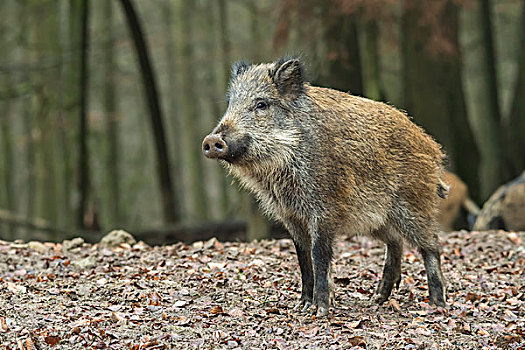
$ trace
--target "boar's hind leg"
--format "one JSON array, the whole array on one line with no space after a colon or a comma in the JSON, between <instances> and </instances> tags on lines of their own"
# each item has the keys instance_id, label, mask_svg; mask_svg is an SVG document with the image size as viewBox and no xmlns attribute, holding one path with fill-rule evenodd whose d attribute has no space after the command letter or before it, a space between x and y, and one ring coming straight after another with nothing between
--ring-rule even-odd
<instances>
[{"instance_id":1,"label":"boar's hind leg","mask_svg":"<svg viewBox=\"0 0 525 350\"><path fill-rule=\"evenodd\" d=\"M403 243L401 238L396 239L392 237L380 237L387 244L386 252L386 256L383 270L383 274L376 293L375 301L380 304L386 301L390 297L392 289L395 285L398 289L401 278L401 263L403 248Z\"/></svg>"},{"instance_id":2,"label":"boar's hind leg","mask_svg":"<svg viewBox=\"0 0 525 350\"><path fill-rule=\"evenodd\" d=\"M419 250L421 253L424 260L424 263L427 274L429 293L429 303L439 306L445 306L445 289L440 260L440 251L437 245L437 234L436 237L436 241L432 248L424 248L420 247Z\"/></svg>"},{"instance_id":3,"label":"boar's hind leg","mask_svg":"<svg viewBox=\"0 0 525 350\"><path fill-rule=\"evenodd\" d=\"M314 295L313 302L317 309L317 316L322 317L328 315L331 295L331 283L329 282L331 267L331 262L333 254L333 236L330 231L320 230L313 237L312 255L314 271Z\"/></svg>"},{"instance_id":4,"label":"boar's hind leg","mask_svg":"<svg viewBox=\"0 0 525 350\"><path fill-rule=\"evenodd\" d=\"M445 306L445 296L446 292L445 287L444 280L441 268L439 242L437 233L438 231L438 226L437 222L413 222L416 224L414 228L415 230L409 233L406 237L413 245L417 247L423 258L426 272L429 291L429 303L439 306Z\"/></svg>"},{"instance_id":5,"label":"boar's hind leg","mask_svg":"<svg viewBox=\"0 0 525 350\"><path fill-rule=\"evenodd\" d=\"M296 310L306 311L311 307L313 300L314 277L311 253L311 242L309 234L303 225L299 222L295 220L288 220L285 224L292 237L296 250L301 273L302 283L302 288L301 299L294 308Z\"/></svg>"}]
</instances>

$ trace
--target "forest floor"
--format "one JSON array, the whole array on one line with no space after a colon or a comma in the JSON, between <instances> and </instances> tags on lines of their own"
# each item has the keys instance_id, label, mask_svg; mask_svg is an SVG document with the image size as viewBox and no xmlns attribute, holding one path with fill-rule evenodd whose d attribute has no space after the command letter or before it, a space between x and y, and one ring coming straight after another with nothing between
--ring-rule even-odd
<instances>
[{"instance_id":1,"label":"forest floor","mask_svg":"<svg viewBox=\"0 0 525 350\"><path fill-rule=\"evenodd\" d=\"M286 239L248 243L221 243L214 239L189 245L181 244L152 247L142 243L120 245L113 249L87 244L65 249L62 244L44 243L0 242L0 349L71 349L92 348L137 349L192 348L215 349L225 348L252 349L337 349L342 348L391 349L478 349L501 348L516 349L525 347L525 232L460 232L442 234L444 271L448 284L448 305L445 309L429 307L426 302L428 293L422 260L413 250L404 252L402 284L389 301L380 307L370 302L381 275L384 249L380 244L363 238L341 239L337 243L335 264L336 304L329 318L320 319L291 310L300 295L300 275L292 242Z\"/></svg>"}]
</instances>

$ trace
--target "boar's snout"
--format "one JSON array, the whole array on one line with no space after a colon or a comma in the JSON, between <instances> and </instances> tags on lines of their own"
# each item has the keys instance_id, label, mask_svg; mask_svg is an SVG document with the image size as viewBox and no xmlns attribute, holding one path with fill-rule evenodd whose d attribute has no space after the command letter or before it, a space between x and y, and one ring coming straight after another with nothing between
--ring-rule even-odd
<instances>
[{"instance_id":1,"label":"boar's snout","mask_svg":"<svg viewBox=\"0 0 525 350\"><path fill-rule=\"evenodd\" d=\"M228 145L219 134L210 134L204 138L202 145L202 150L205 157L212 159L224 159L228 153Z\"/></svg>"}]
</instances>

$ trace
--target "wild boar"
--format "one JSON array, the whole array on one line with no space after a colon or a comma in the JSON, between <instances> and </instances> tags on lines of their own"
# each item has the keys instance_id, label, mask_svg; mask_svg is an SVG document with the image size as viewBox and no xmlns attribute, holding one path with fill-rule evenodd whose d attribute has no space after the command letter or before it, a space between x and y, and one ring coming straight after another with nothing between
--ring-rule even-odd
<instances>
[{"instance_id":1,"label":"wild boar","mask_svg":"<svg viewBox=\"0 0 525 350\"><path fill-rule=\"evenodd\" d=\"M487 230L496 229L520 231L525 230L525 170L521 175L510 182L499 187L483 206L472 229L476 230Z\"/></svg>"},{"instance_id":2,"label":"wild boar","mask_svg":"<svg viewBox=\"0 0 525 350\"><path fill-rule=\"evenodd\" d=\"M445 305L445 287L441 268L437 218L439 197L447 197L448 186L442 181L444 155L437 143L402 112L386 104L327 88L313 86L306 82L302 60L295 58L285 58L273 63L259 64L238 63L233 66L229 89L227 110L217 126L203 141L202 150L206 157L219 160L248 189L255 194L264 212L282 222L291 235L296 249L302 277L302 296L295 308L305 312L312 308L320 316L328 315L333 288L330 275L334 241L339 233L367 235L386 243L386 261L375 299L380 304L388 299L394 286L400 283L403 240L418 248L423 257L428 279L430 304Z\"/></svg>"}]
</instances>

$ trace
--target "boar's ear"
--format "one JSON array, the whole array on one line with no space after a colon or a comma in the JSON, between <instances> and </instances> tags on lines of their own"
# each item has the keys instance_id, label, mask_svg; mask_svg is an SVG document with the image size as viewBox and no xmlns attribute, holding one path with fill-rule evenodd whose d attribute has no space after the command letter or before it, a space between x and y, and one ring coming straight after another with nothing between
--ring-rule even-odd
<instances>
[{"instance_id":1,"label":"boar's ear","mask_svg":"<svg viewBox=\"0 0 525 350\"><path fill-rule=\"evenodd\" d=\"M269 73L273 81L280 93L283 95L289 94L295 97L304 91L304 70L302 62L297 58L292 58L290 59L282 59L277 62L274 69Z\"/></svg>"},{"instance_id":2,"label":"boar's ear","mask_svg":"<svg viewBox=\"0 0 525 350\"><path fill-rule=\"evenodd\" d=\"M231 74L231 78L234 78L240 74L241 74L249 69L248 68L251 66L251 63L244 61L236 61L232 66Z\"/></svg>"}]
</instances>

